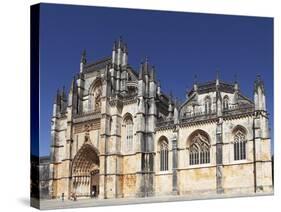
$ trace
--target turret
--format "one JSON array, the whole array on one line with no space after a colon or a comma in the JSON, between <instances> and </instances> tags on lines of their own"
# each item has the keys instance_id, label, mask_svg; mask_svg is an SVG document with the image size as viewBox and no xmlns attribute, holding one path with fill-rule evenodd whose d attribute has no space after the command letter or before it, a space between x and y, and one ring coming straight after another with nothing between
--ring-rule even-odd
<instances>
[{"instance_id":1,"label":"turret","mask_svg":"<svg viewBox=\"0 0 281 212\"><path fill-rule=\"evenodd\" d=\"M143 97L145 94L145 86L144 75L143 68L143 64L141 61L140 67L138 81L138 95L139 97Z\"/></svg>"},{"instance_id":2,"label":"turret","mask_svg":"<svg viewBox=\"0 0 281 212\"><path fill-rule=\"evenodd\" d=\"M67 99L65 87L64 85L63 88L61 96L61 106L62 104L61 112L64 113L66 112L67 106Z\"/></svg>"},{"instance_id":3,"label":"turret","mask_svg":"<svg viewBox=\"0 0 281 212\"><path fill-rule=\"evenodd\" d=\"M222 116L222 100L221 93L219 89L220 85L219 76L219 72L217 72L216 81L216 108L217 116Z\"/></svg>"},{"instance_id":4,"label":"turret","mask_svg":"<svg viewBox=\"0 0 281 212\"><path fill-rule=\"evenodd\" d=\"M220 83L219 78L219 72L217 70L216 79L216 87L218 87Z\"/></svg>"},{"instance_id":5,"label":"turret","mask_svg":"<svg viewBox=\"0 0 281 212\"><path fill-rule=\"evenodd\" d=\"M120 90L121 84L120 86L121 82L121 67L122 66L118 65L116 71L116 93L119 93L120 91Z\"/></svg>"},{"instance_id":6,"label":"turret","mask_svg":"<svg viewBox=\"0 0 281 212\"><path fill-rule=\"evenodd\" d=\"M138 79L141 80L145 79L144 78L143 67L143 63L141 62L140 66L139 75Z\"/></svg>"},{"instance_id":7,"label":"turret","mask_svg":"<svg viewBox=\"0 0 281 212\"><path fill-rule=\"evenodd\" d=\"M257 75L257 77L255 81L254 90L254 96L255 110L259 110L266 111L266 103L265 96L264 83L261 79L260 75Z\"/></svg>"},{"instance_id":8,"label":"turret","mask_svg":"<svg viewBox=\"0 0 281 212\"><path fill-rule=\"evenodd\" d=\"M173 118L173 110L172 99L173 97L171 92L169 99L168 114L168 118L171 119Z\"/></svg>"},{"instance_id":9,"label":"turret","mask_svg":"<svg viewBox=\"0 0 281 212\"><path fill-rule=\"evenodd\" d=\"M126 92L126 89L125 82L127 78L127 72L126 68L128 60L128 55L127 46L123 41L121 35L120 37L117 44L117 50L115 46L115 43L113 49L116 51L113 51L114 60L116 60L114 68L116 67L116 80L115 89L116 93L122 92L122 93Z\"/></svg>"},{"instance_id":10,"label":"turret","mask_svg":"<svg viewBox=\"0 0 281 212\"><path fill-rule=\"evenodd\" d=\"M174 124L178 124L179 122L179 117L178 102L176 98L175 100L175 104L173 114Z\"/></svg>"},{"instance_id":11,"label":"turret","mask_svg":"<svg viewBox=\"0 0 281 212\"><path fill-rule=\"evenodd\" d=\"M155 68L153 65L150 71L149 78L149 97L152 98L152 97L154 98L156 97L157 87L156 81L155 78Z\"/></svg>"},{"instance_id":12,"label":"turret","mask_svg":"<svg viewBox=\"0 0 281 212\"><path fill-rule=\"evenodd\" d=\"M122 66L127 66L128 62L128 48L126 43L124 43L123 53L122 62Z\"/></svg>"},{"instance_id":13,"label":"turret","mask_svg":"<svg viewBox=\"0 0 281 212\"><path fill-rule=\"evenodd\" d=\"M143 67L143 71L145 83L145 95L149 95L149 68L148 57L146 57L145 60Z\"/></svg>"},{"instance_id":14,"label":"turret","mask_svg":"<svg viewBox=\"0 0 281 212\"><path fill-rule=\"evenodd\" d=\"M239 90L239 86L237 81L237 77L235 74L234 88L234 104L238 104L238 98Z\"/></svg>"},{"instance_id":15,"label":"turret","mask_svg":"<svg viewBox=\"0 0 281 212\"><path fill-rule=\"evenodd\" d=\"M158 81L157 86L157 95L160 96L161 94L161 85L160 81Z\"/></svg>"},{"instance_id":16,"label":"turret","mask_svg":"<svg viewBox=\"0 0 281 212\"><path fill-rule=\"evenodd\" d=\"M222 100L221 93L217 88L216 93L216 108L217 116L222 116Z\"/></svg>"},{"instance_id":17,"label":"turret","mask_svg":"<svg viewBox=\"0 0 281 212\"><path fill-rule=\"evenodd\" d=\"M78 78L77 81L77 113L82 113L83 111L83 102L84 86L84 74L82 73L80 73Z\"/></svg>"},{"instance_id":18,"label":"turret","mask_svg":"<svg viewBox=\"0 0 281 212\"><path fill-rule=\"evenodd\" d=\"M68 97L68 106L72 108L72 113L77 113L77 89L76 78L75 75L72 81L71 86Z\"/></svg>"},{"instance_id":19,"label":"turret","mask_svg":"<svg viewBox=\"0 0 281 212\"><path fill-rule=\"evenodd\" d=\"M194 76L194 81L193 88L195 93L196 93L198 88L197 81L197 75Z\"/></svg>"},{"instance_id":20,"label":"turret","mask_svg":"<svg viewBox=\"0 0 281 212\"><path fill-rule=\"evenodd\" d=\"M155 82L156 78L156 73L155 66L152 66L151 70L150 71L150 80L151 82Z\"/></svg>"},{"instance_id":21,"label":"turret","mask_svg":"<svg viewBox=\"0 0 281 212\"><path fill-rule=\"evenodd\" d=\"M117 43L118 42L114 41L112 51L112 64L116 64L117 60L116 62L117 58L116 60L117 50Z\"/></svg>"},{"instance_id":22,"label":"turret","mask_svg":"<svg viewBox=\"0 0 281 212\"><path fill-rule=\"evenodd\" d=\"M123 44L122 37L120 36L117 46L117 66L121 65L122 64L123 50Z\"/></svg>"},{"instance_id":23,"label":"turret","mask_svg":"<svg viewBox=\"0 0 281 212\"><path fill-rule=\"evenodd\" d=\"M157 86L155 78L155 68L153 65L152 67L149 74L150 75L149 82L149 90L148 94L149 100L149 112L148 110L149 116L149 125L151 133L153 131L154 133L156 118L157 114L156 99L157 90Z\"/></svg>"},{"instance_id":24,"label":"turret","mask_svg":"<svg viewBox=\"0 0 281 212\"><path fill-rule=\"evenodd\" d=\"M53 117L56 117L57 115L60 111L61 103L61 98L60 91L61 90L57 89L57 93L54 99L53 108Z\"/></svg>"},{"instance_id":25,"label":"turret","mask_svg":"<svg viewBox=\"0 0 281 212\"><path fill-rule=\"evenodd\" d=\"M146 57L145 60L143 68L144 73L145 77L147 75L148 77L149 73L149 68L148 57Z\"/></svg>"}]
</instances>

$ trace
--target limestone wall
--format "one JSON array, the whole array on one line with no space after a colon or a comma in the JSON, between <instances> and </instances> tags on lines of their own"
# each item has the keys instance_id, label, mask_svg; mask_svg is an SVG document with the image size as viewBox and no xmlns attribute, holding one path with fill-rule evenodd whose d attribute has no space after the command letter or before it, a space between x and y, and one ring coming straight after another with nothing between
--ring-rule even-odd
<instances>
[{"instance_id":1,"label":"limestone wall","mask_svg":"<svg viewBox=\"0 0 281 212\"><path fill-rule=\"evenodd\" d=\"M178 176L179 182L178 180L179 192L180 194L207 193L214 193L216 189L216 168L213 166L207 167L209 166L204 166L200 168L196 168L182 169L178 171Z\"/></svg>"}]
</instances>

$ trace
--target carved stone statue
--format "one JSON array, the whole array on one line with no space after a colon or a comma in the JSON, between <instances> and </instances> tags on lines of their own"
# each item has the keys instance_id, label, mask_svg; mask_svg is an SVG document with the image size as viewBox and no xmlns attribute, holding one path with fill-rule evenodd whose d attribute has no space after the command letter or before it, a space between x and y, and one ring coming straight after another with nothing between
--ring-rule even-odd
<instances>
[{"instance_id":1,"label":"carved stone statue","mask_svg":"<svg viewBox=\"0 0 281 212\"><path fill-rule=\"evenodd\" d=\"M98 88L96 91L94 97L95 95L95 111L99 110L101 107L101 88Z\"/></svg>"}]
</instances>

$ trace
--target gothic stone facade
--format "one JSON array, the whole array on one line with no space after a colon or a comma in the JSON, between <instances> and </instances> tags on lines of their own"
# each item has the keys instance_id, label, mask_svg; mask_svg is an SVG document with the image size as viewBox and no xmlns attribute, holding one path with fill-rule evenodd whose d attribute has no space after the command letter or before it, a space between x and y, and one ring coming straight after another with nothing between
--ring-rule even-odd
<instances>
[{"instance_id":1,"label":"gothic stone facade","mask_svg":"<svg viewBox=\"0 0 281 212\"><path fill-rule=\"evenodd\" d=\"M70 90L67 96L65 89L57 93L53 107L51 130L52 135L49 191L52 198L60 198L62 194L68 199L73 193L79 198L118 198L141 197L168 195L184 195L205 194L209 195L232 194L251 194L257 192L272 193L272 167L268 121L264 85L259 76L254 83L254 96L253 101L242 94L237 83L225 83L218 79L204 83L194 83L193 87L187 94L187 99L181 104L163 93L156 78L154 67L149 64L147 59L142 63L137 73L128 63L128 50L125 43L120 39L113 46L112 56L93 63L87 63L84 51L80 63L80 73L74 77Z\"/></svg>"}]
</instances>

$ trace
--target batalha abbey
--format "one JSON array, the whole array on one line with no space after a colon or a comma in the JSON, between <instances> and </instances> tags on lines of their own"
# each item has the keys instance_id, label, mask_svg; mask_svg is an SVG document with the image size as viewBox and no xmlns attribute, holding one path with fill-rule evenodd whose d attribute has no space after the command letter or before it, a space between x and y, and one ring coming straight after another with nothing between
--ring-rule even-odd
<instances>
[{"instance_id":1,"label":"batalha abbey","mask_svg":"<svg viewBox=\"0 0 281 212\"><path fill-rule=\"evenodd\" d=\"M50 178L49 190L51 198L71 198L74 193L76 198L123 198L180 195L205 195L271 193L273 188L271 150L264 84L259 75L253 84L254 96L253 101L242 94L237 82L229 83L221 81L218 77L212 81L201 83L194 82L193 88L186 93L186 100L181 104L169 95L162 92L155 74L155 68L145 60L141 65L139 71L134 70L128 63L128 52L127 45L120 39L113 44L112 56L92 63L87 63L84 51L80 63L80 73L75 75L68 96L64 90L58 91L53 106L51 129L52 142L51 147Z\"/></svg>"}]
</instances>

